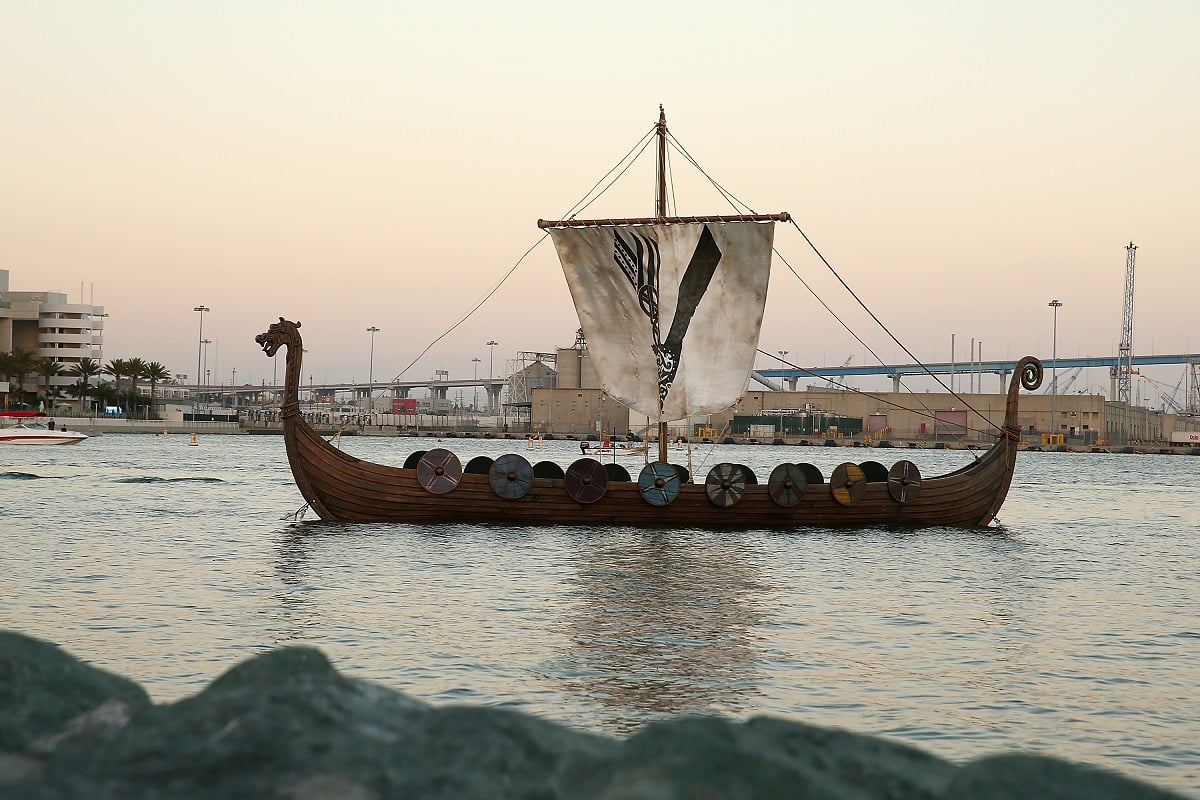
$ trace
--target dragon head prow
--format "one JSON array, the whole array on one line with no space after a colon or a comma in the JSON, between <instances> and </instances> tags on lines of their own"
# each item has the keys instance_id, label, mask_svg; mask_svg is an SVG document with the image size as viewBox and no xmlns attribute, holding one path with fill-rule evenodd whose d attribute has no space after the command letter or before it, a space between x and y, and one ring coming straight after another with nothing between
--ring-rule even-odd
<instances>
[{"instance_id":1,"label":"dragon head prow","mask_svg":"<svg viewBox=\"0 0 1200 800\"><path fill-rule=\"evenodd\" d=\"M281 346L287 345L291 347L299 344L301 338L297 330L302 326L300 322L293 322L280 317L278 322L270 325L267 331L256 336L255 340L262 348L267 357L274 357Z\"/></svg>"}]
</instances>

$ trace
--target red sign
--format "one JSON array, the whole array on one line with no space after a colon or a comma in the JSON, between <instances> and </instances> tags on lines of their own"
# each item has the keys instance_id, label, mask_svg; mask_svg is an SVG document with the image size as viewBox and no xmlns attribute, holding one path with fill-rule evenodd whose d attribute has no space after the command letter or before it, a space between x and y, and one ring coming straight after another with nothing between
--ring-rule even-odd
<instances>
[{"instance_id":1,"label":"red sign","mask_svg":"<svg viewBox=\"0 0 1200 800\"><path fill-rule=\"evenodd\" d=\"M392 398L392 414L411 414L416 413L417 405L417 398Z\"/></svg>"}]
</instances>

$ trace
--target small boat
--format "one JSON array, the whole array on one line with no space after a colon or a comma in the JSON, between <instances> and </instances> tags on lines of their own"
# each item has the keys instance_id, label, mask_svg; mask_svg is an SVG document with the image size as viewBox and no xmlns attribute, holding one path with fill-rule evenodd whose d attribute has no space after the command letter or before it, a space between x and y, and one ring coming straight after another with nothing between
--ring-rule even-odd
<instances>
[{"instance_id":1,"label":"small boat","mask_svg":"<svg viewBox=\"0 0 1200 800\"><path fill-rule=\"evenodd\" d=\"M721 411L735 404L749 386L765 302L775 223L791 221L788 213L677 217L667 216L665 155L667 135L665 114L659 111L656 216L645 218L539 221L555 244L601 386L611 398L658 423L658 455L633 478L621 464L600 462L590 447L566 469L548 460L533 464L517 453L476 457L463 464L455 453L441 447L412 453L401 468L364 461L332 446L303 419L299 402L304 347L298 322L281 318L255 339L269 358L286 348L285 392L281 409L285 446L293 477L305 501L322 520L351 522L564 524L693 527L791 528L887 525L971 527L989 524L1001 508L1012 480L1021 435L1017 417L1019 389L1038 389L1044 372L1040 360L1028 356L1019 362L1009 385L1004 422L994 445L969 465L938 477L923 478L914 462L901 460L889 469L876 462L842 463L827 478L809 464L780 463L763 483L744 465L721 462L696 482L685 467L668 462L668 422Z\"/></svg>"},{"instance_id":2,"label":"small boat","mask_svg":"<svg viewBox=\"0 0 1200 800\"><path fill-rule=\"evenodd\" d=\"M584 455L609 456L629 456L644 457L649 453L649 445L644 442L635 442L607 441L599 443L595 442L581 441L580 446L581 451Z\"/></svg>"},{"instance_id":3,"label":"small boat","mask_svg":"<svg viewBox=\"0 0 1200 800\"><path fill-rule=\"evenodd\" d=\"M51 429L50 423L37 422L33 420L47 417L43 413L2 412L0 417L11 418L18 418L22 420L12 427L0 427L0 444L29 445L53 445L76 444L90 437L80 432L58 428Z\"/></svg>"}]
</instances>

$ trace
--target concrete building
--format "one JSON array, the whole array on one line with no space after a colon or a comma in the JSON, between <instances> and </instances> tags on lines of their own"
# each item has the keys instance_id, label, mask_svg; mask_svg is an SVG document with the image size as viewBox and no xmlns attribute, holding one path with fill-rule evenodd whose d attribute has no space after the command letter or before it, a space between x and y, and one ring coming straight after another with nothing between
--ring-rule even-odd
<instances>
[{"instance_id":1,"label":"concrete building","mask_svg":"<svg viewBox=\"0 0 1200 800\"><path fill-rule=\"evenodd\" d=\"M703 418L670 422L668 435L696 438L703 427L712 438L732 436L734 417L755 417L771 429L758 438L772 439L789 426L786 421L797 416L808 417L804 428L821 432L804 438L824 440L829 435L829 417L836 415L861 419L863 433L873 440L984 443L992 442L1005 413L1006 394L886 393L871 394L813 388L806 391L748 391L734 408ZM1076 446L1122 446L1139 442L1164 442L1177 430L1200 430L1200 418L1166 413L1107 401L1100 395L1057 395L1021 393L1018 421L1025 441L1040 445L1043 434L1061 434L1065 444ZM633 413L596 389L562 387L532 391L530 419L532 432L568 435L631 430L642 435L656 435L647 417ZM801 439L789 434L788 441Z\"/></svg>"},{"instance_id":2,"label":"concrete building","mask_svg":"<svg viewBox=\"0 0 1200 800\"><path fill-rule=\"evenodd\" d=\"M60 364L65 371L86 356L100 361L103 345L103 324L105 315L103 306L69 303L67 293L50 291L11 291L9 285L9 270L0 269L0 353L21 349L33 352L36 357L51 359ZM76 381L65 374L51 379L51 384L64 389ZM32 388L32 378L27 376L27 383Z\"/></svg>"}]
</instances>

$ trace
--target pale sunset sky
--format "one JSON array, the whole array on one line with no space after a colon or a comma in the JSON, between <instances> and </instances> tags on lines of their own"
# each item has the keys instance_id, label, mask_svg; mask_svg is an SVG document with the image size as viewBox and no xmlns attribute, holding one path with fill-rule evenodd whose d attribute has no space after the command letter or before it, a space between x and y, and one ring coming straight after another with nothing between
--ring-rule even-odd
<instances>
[{"instance_id":1,"label":"pale sunset sky","mask_svg":"<svg viewBox=\"0 0 1200 800\"><path fill-rule=\"evenodd\" d=\"M757 212L788 211L854 290L922 361L949 361L952 333L962 362L974 337L988 359L1051 355L1051 298L1058 298L1058 356L1114 356L1121 335L1126 243L1138 244L1134 353L1200 352L1200 46L1200 4L1191 0L1119 2L799 2L719 3L73 2L0 0L0 268L10 269L12 290L57 290L107 307L105 358L138 356L193 375L202 303L210 367L242 384L272 379L272 367L252 339L279 315L303 321L307 373L322 381L367 379L371 326L375 326L374 378L391 378L487 293L541 236L535 221L562 215L640 139L665 105L671 131L713 178ZM578 323L552 245L544 240L477 313L436 345L405 377L470 376L495 339L495 372L517 353L571 345ZM802 365L863 363L864 351L777 259L760 347ZM846 296L793 228L780 225L775 244L796 270L886 361L909 361ZM649 153L591 210L597 216L643 216L654 212ZM725 202L673 153L674 195L681 213L731 213ZM1158 373L1173 384L1180 368Z\"/></svg>"}]
</instances>

